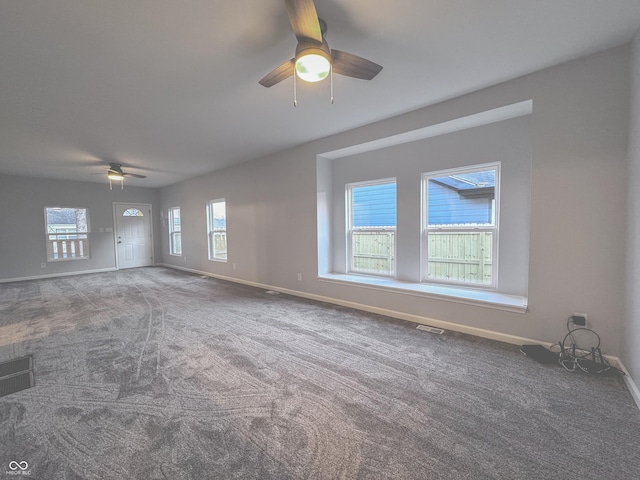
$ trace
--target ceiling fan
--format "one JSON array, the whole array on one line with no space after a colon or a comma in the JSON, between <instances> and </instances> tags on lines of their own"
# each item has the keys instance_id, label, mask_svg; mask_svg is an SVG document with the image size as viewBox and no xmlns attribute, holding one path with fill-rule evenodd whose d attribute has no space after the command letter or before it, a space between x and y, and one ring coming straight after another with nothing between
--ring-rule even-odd
<instances>
[{"instance_id":1,"label":"ceiling fan","mask_svg":"<svg viewBox=\"0 0 640 480\"><path fill-rule=\"evenodd\" d=\"M292 76L294 77L294 105L297 106L296 93L296 76L307 82L317 82L322 80L334 73L365 80L371 80L381 71L383 67L371 61L353 54L329 48L328 44L325 38L327 27L326 23L318 17L313 0L285 0L285 4L288 14L291 26L298 42L295 52L295 57L285 62L264 76L258 83L268 88ZM333 104L333 86L331 100Z\"/></svg>"},{"instance_id":2,"label":"ceiling fan","mask_svg":"<svg viewBox=\"0 0 640 480\"><path fill-rule=\"evenodd\" d=\"M121 182L121 187L123 190L124 180L125 177L146 178L146 176L138 174L128 173L123 172L121 164L115 163L110 163L107 173L107 177L109 182L110 189L112 189L112 182L117 181Z\"/></svg>"}]
</instances>

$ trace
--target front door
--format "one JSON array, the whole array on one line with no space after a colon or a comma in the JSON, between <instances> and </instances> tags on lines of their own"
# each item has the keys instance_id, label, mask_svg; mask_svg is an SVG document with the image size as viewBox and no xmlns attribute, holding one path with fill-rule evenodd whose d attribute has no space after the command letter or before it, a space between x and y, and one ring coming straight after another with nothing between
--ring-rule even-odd
<instances>
[{"instance_id":1,"label":"front door","mask_svg":"<svg viewBox=\"0 0 640 480\"><path fill-rule=\"evenodd\" d=\"M116 264L118 269L132 268L153 265L153 259L151 217L151 204L126 204L114 203L116 250Z\"/></svg>"}]
</instances>

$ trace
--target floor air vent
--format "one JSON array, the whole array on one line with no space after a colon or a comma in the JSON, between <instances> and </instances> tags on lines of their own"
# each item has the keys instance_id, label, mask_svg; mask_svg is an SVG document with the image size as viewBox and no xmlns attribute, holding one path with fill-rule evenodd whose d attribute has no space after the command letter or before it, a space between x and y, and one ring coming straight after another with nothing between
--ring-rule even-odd
<instances>
[{"instance_id":1,"label":"floor air vent","mask_svg":"<svg viewBox=\"0 0 640 480\"><path fill-rule=\"evenodd\" d=\"M34 386L33 359L31 355L11 360L6 362L0 363L0 397L1 397L27 389Z\"/></svg>"},{"instance_id":2,"label":"floor air vent","mask_svg":"<svg viewBox=\"0 0 640 480\"><path fill-rule=\"evenodd\" d=\"M264 292L270 295L278 295L281 293L276 291L271 290L268 290Z\"/></svg>"},{"instance_id":3,"label":"floor air vent","mask_svg":"<svg viewBox=\"0 0 640 480\"><path fill-rule=\"evenodd\" d=\"M419 330L426 331L432 333L439 334L443 334L445 330L438 328L425 325L418 325L416 328Z\"/></svg>"}]
</instances>

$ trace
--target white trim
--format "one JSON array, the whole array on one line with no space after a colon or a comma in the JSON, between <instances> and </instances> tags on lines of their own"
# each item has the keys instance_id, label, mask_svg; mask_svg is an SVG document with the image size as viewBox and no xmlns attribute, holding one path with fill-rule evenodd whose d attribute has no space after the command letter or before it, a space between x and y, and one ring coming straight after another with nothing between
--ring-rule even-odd
<instances>
[{"instance_id":1,"label":"white trim","mask_svg":"<svg viewBox=\"0 0 640 480\"><path fill-rule=\"evenodd\" d=\"M486 111L451 120L406 132L375 140L319 154L319 157L331 160L381 149L402 144L477 127L532 114L533 101L527 100Z\"/></svg>"},{"instance_id":2,"label":"white trim","mask_svg":"<svg viewBox=\"0 0 640 480\"><path fill-rule=\"evenodd\" d=\"M500 212L501 168L501 161L421 173L421 227L420 276L423 282L435 285L449 285L494 290L498 287L499 241L500 230L499 225ZM492 204L492 225L472 226L460 226L453 228L446 226L430 227L428 223L429 217L429 181L435 178L460 174L482 172L489 170L494 170L494 200ZM491 284L477 283L471 285L458 281L447 281L441 278L430 278L428 264L428 238L430 232L488 232L492 234Z\"/></svg>"},{"instance_id":3,"label":"white trim","mask_svg":"<svg viewBox=\"0 0 640 480\"><path fill-rule=\"evenodd\" d=\"M0 279L0 283L6 283L23 281L44 279L51 278L71 276L88 274L97 273L102 273L109 272L118 270L114 267L107 267L109 268L87 270L70 272L59 273L55 274L49 274L33 276L25 277L20 277L4 279Z\"/></svg>"},{"instance_id":4,"label":"white trim","mask_svg":"<svg viewBox=\"0 0 640 480\"><path fill-rule=\"evenodd\" d=\"M180 206L176 206L174 207L169 207L167 210L167 221L169 241L169 255L171 256L182 257L182 247L180 254L172 252L175 243L173 235L177 233L181 235L182 231L182 215ZM173 211L178 210L180 218L180 232L173 231L174 223Z\"/></svg>"},{"instance_id":5,"label":"white trim","mask_svg":"<svg viewBox=\"0 0 640 480\"><path fill-rule=\"evenodd\" d=\"M116 270L120 270L118 251L118 240L117 221L118 217L116 211L117 206L148 207L150 235L151 257L151 264L144 266L150 266L154 264L155 260L154 243L155 244L152 208L152 204L147 203L123 202L112 202L113 216L114 227L113 230L113 238L114 256L116 264Z\"/></svg>"},{"instance_id":6,"label":"white trim","mask_svg":"<svg viewBox=\"0 0 640 480\"><path fill-rule=\"evenodd\" d=\"M353 227L353 189L365 187L385 185L393 185L397 187L397 177L389 177L387 178L354 182L345 184L345 194L346 244L347 260L346 264L347 272L358 274L369 274L377 275L388 278L395 278L397 268L397 218L395 226L379 227ZM394 233L394 246L392 272L388 274L362 271L359 271L354 268L353 245L353 235L354 231L371 231L369 230L388 231ZM395 205L397 211L397 194L396 192Z\"/></svg>"},{"instance_id":7,"label":"white trim","mask_svg":"<svg viewBox=\"0 0 640 480\"><path fill-rule=\"evenodd\" d=\"M300 297L343 306L413 322L460 332L517 345L529 343L542 343L540 341L469 326L434 319L427 317L362 304L309 293L235 278L204 271L162 263L160 266L211 277L264 289L271 290Z\"/></svg>"},{"instance_id":8,"label":"white trim","mask_svg":"<svg viewBox=\"0 0 640 480\"><path fill-rule=\"evenodd\" d=\"M207 221L207 233L208 255L208 260L227 263L228 259L228 247L227 224L227 216L226 199L225 197L209 200L206 205ZM217 253L215 250L215 233L224 232L227 245L226 258L216 257ZM225 229L215 229L214 206L216 204L222 204L224 209Z\"/></svg>"},{"instance_id":9,"label":"white trim","mask_svg":"<svg viewBox=\"0 0 640 480\"><path fill-rule=\"evenodd\" d=\"M326 274L318 276L318 280L345 285L351 285L359 287L408 295L430 298L445 301L524 314L528 309L527 297L505 294L494 291L477 289L467 289L455 286L410 282L404 282L387 278L368 276L341 274Z\"/></svg>"},{"instance_id":10,"label":"white trim","mask_svg":"<svg viewBox=\"0 0 640 480\"><path fill-rule=\"evenodd\" d=\"M91 244L90 240L91 228L91 220L88 207L59 207L45 206L44 209L45 233L47 262L63 262L75 260L87 260L91 258ZM49 209L54 210L59 209L59 210L63 209L84 210L86 218L87 230L86 232L49 233L48 212ZM77 236L84 235L86 240L88 251L87 255L79 257L71 257L53 258L53 252L49 249L52 248L50 243L51 239L50 236L60 236L63 235L75 235ZM77 240L82 240L78 238Z\"/></svg>"},{"instance_id":11,"label":"white trim","mask_svg":"<svg viewBox=\"0 0 640 480\"><path fill-rule=\"evenodd\" d=\"M634 381L632 377L624 365L619 357L605 356L613 365L621 370L624 374L623 379L628 388L630 393L638 408L640 409L640 390Z\"/></svg>"}]
</instances>

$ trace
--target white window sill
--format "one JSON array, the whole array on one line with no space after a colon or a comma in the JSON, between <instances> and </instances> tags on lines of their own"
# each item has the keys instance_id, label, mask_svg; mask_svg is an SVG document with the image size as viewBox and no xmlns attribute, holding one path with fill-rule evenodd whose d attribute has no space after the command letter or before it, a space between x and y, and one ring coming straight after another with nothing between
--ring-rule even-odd
<instances>
[{"instance_id":1,"label":"white window sill","mask_svg":"<svg viewBox=\"0 0 640 480\"><path fill-rule=\"evenodd\" d=\"M82 257L77 257L57 258L51 258L47 259L47 262L51 263L60 262L70 261L83 260L87 260L91 257L89 256L86 256Z\"/></svg>"},{"instance_id":2,"label":"white window sill","mask_svg":"<svg viewBox=\"0 0 640 480\"><path fill-rule=\"evenodd\" d=\"M436 299L446 301L501 310L524 314L527 310L527 297L505 294L492 291L469 289L457 287L408 282L388 278L343 274L324 274L318 276L318 280L345 285L356 285L362 287Z\"/></svg>"}]
</instances>

